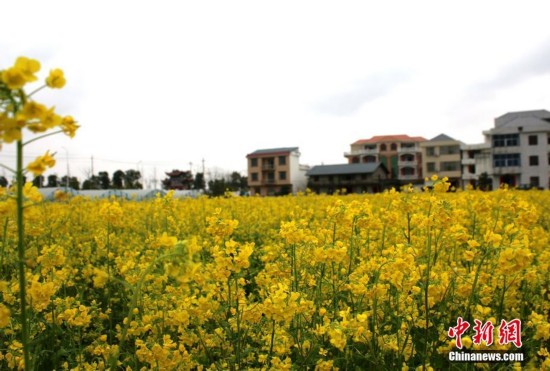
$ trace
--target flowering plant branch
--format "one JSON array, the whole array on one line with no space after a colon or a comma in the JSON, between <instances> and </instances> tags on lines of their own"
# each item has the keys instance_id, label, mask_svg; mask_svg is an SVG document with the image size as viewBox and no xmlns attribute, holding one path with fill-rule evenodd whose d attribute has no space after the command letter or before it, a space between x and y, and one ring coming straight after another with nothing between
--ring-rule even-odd
<instances>
[{"instance_id":1,"label":"flowering plant branch","mask_svg":"<svg viewBox=\"0 0 550 371\"><path fill-rule=\"evenodd\" d=\"M47 169L55 166L55 158L48 152L44 155L37 158L25 166L23 162L23 150L25 146L37 140L62 132L72 138L79 127L71 116L62 117L56 113L54 107L49 108L31 99L34 94L47 87L54 89L61 89L66 82L62 69L51 70L43 85L28 94L23 90L27 84L38 80L36 74L40 69L40 62L24 57L18 57L13 66L0 71L0 150L3 143L16 143L16 168L14 169L2 164L0 166L14 174L16 182L15 186L18 264L21 333L21 342L23 347L24 369L28 370L32 369L31 365L29 333L29 320L27 312L26 285L25 231L24 218L25 201L29 199L35 201L37 194L33 187L23 185L24 174L28 171L37 176L43 174ZM24 129L39 136L23 143ZM59 129L46 134L41 134L55 129Z\"/></svg>"}]
</instances>

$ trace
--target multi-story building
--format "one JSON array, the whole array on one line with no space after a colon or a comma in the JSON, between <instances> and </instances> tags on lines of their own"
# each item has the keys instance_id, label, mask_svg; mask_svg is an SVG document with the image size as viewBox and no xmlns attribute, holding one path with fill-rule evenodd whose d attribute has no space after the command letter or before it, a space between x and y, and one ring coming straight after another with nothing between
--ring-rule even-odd
<instances>
[{"instance_id":1,"label":"multi-story building","mask_svg":"<svg viewBox=\"0 0 550 371\"><path fill-rule=\"evenodd\" d=\"M248 185L252 195L283 195L305 190L307 182L306 173L309 167L299 164L300 153L298 147L279 148L263 149L257 150L247 155L248 165Z\"/></svg>"},{"instance_id":2,"label":"multi-story building","mask_svg":"<svg viewBox=\"0 0 550 371\"><path fill-rule=\"evenodd\" d=\"M373 193L380 192L386 188L387 184L388 171L382 163L364 163L346 164L324 165L313 166L307 173L308 178L308 188L317 193L322 193L331 194L337 191L343 191L346 193Z\"/></svg>"},{"instance_id":3,"label":"multi-story building","mask_svg":"<svg viewBox=\"0 0 550 371\"><path fill-rule=\"evenodd\" d=\"M550 182L549 176L550 170L550 112L543 110L512 112L496 118L494 128L483 132L485 136L485 142L490 145L490 153L492 157L492 170L489 175L495 188L504 183L513 186L539 187L548 189Z\"/></svg>"},{"instance_id":4,"label":"multi-story building","mask_svg":"<svg viewBox=\"0 0 550 371\"><path fill-rule=\"evenodd\" d=\"M387 135L383 136L373 136L372 138L359 140L351 144L350 152L343 153L350 164L357 163L375 163L380 162L388 169L391 179L397 179L404 183L415 183L423 181L422 170L422 158L420 144L427 140L422 137L411 137L407 135Z\"/></svg>"},{"instance_id":5,"label":"multi-story building","mask_svg":"<svg viewBox=\"0 0 550 371\"><path fill-rule=\"evenodd\" d=\"M441 134L429 140L419 144L422 151L422 167L425 177L429 178L433 175L437 175L440 177L447 177L452 186L458 188L461 184L461 142L450 137L444 134Z\"/></svg>"},{"instance_id":6,"label":"multi-story building","mask_svg":"<svg viewBox=\"0 0 550 371\"><path fill-rule=\"evenodd\" d=\"M469 185L475 188L481 187L485 190L492 189L492 184L488 185L483 185L479 184L480 176L481 178L483 173L488 175L492 171L491 154L491 148L489 143L482 143L478 144L461 144L461 159L462 171L461 178L462 180L461 185L464 190Z\"/></svg>"}]
</instances>

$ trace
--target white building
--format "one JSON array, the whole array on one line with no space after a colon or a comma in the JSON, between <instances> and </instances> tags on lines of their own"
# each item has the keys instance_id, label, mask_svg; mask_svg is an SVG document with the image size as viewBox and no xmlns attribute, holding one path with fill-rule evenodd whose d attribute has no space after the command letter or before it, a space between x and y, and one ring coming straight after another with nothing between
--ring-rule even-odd
<instances>
[{"instance_id":1,"label":"white building","mask_svg":"<svg viewBox=\"0 0 550 371\"><path fill-rule=\"evenodd\" d=\"M549 189L550 157L550 112L543 110L534 111L512 112L496 118L494 128L483 132L486 144L490 146L491 167L488 173L492 181L494 190L501 184L505 183L511 186L522 187L539 187Z\"/></svg>"},{"instance_id":2,"label":"white building","mask_svg":"<svg viewBox=\"0 0 550 371\"><path fill-rule=\"evenodd\" d=\"M461 150L461 158L462 172L461 176L462 180L462 188L465 188L468 184L474 187L478 187L478 181L482 173L488 174L492 173L492 160L491 147L489 143L482 143L478 144L462 144L460 148Z\"/></svg>"}]
</instances>

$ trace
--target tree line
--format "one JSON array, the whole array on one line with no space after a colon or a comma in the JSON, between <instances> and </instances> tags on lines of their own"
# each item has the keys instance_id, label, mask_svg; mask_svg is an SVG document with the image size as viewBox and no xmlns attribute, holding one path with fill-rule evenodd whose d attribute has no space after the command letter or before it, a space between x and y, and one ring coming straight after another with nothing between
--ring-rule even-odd
<instances>
[{"instance_id":1,"label":"tree line","mask_svg":"<svg viewBox=\"0 0 550 371\"><path fill-rule=\"evenodd\" d=\"M62 187L67 187L76 190L96 190L119 189L143 189L142 176L139 170L130 169L125 171L119 170L115 171L111 177L107 171L101 171L90 176L81 183L77 177L64 175L51 174L46 177L42 175L36 176L32 181L33 185L39 188ZM213 178L206 182L204 174L199 172L193 175L190 171L174 170L170 173L177 174L177 179L168 175L161 182L162 188L166 190L176 189L193 190L201 190L211 196L222 196L227 192L237 192L242 195L246 194L248 190L247 183L247 177L235 171L223 174L215 174ZM0 176L0 187L5 187L9 186L9 180L4 176ZM24 182L28 181L25 177ZM208 183L208 189L205 187Z\"/></svg>"}]
</instances>

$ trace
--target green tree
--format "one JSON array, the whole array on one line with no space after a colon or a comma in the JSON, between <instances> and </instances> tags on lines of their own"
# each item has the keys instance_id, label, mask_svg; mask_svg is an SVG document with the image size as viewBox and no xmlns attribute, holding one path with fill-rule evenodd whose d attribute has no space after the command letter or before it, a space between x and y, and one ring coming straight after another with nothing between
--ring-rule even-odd
<instances>
[{"instance_id":1,"label":"green tree","mask_svg":"<svg viewBox=\"0 0 550 371\"><path fill-rule=\"evenodd\" d=\"M32 182L35 187L40 188L44 187L46 185L45 178L43 175L36 175Z\"/></svg>"},{"instance_id":2,"label":"green tree","mask_svg":"<svg viewBox=\"0 0 550 371\"><path fill-rule=\"evenodd\" d=\"M209 190L208 194L213 197L223 196L228 189L230 184L223 178L216 178L218 179L213 179L208 182Z\"/></svg>"},{"instance_id":3,"label":"green tree","mask_svg":"<svg viewBox=\"0 0 550 371\"><path fill-rule=\"evenodd\" d=\"M111 180L110 180L108 172L104 171L100 171L98 174L98 178L99 184L101 189L109 189L111 186Z\"/></svg>"},{"instance_id":4,"label":"green tree","mask_svg":"<svg viewBox=\"0 0 550 371\"><path fill-rule=\"evenodd\" d=\"M69 178L69 184L68 182L69 187L75 190L79 190L80 188L80 182L77 177L73 177L75 176Z\"/></svg>"},{"instance_id":5,"label":"green tree","mask_svg":"<svg viewBox=\"0 0 550 371\"><path fill-rule=\"evenodd\" d=\"M100 179L97 175L92 175L82 183L82 189L85 190L96 190L101 189L100 184Z\"/></svg>"},{"instance_id":6,"label":"green tree","mask_svg":"<svg viewBox=\"0 0 550 371\"><path fill-rule=\"evenodd\" d=\"M477 183L478 189L479 189L483 191L488 191L492 189L492 181L487 172L484 172L479 176L478 181L478 185Z\"/></svg>"},{"instance_id":7,"label":"green tree","mask_svg":"<svg viewBox=\"0 0 550 371\"><path fill-rule=\"evenodd\" d=\"M195 176L193 184L193 189L198 190L204 190L206 185L204 175L203 173L196 173Z\"/></svg>"},{"instance_id":8,"label":"green tree","mask_svg":"<svg viewBox=\"0 0 550 371\"><path fill-rule=\"evenodd\" d=\"M139 171L132 169L130 169L125 172L124 177L124 188L127 189L141 189L144 187L143 186L140 181L141 177L141 173Z\"/></svg>"},{"instance_id":9,"label":"green tree","mask_svg":"<svg viewBox=\"0 0 550 371\"><path fill-rule=\"evenodd\" d=\"M0 187L7 187L9 183L5 176L0 176Z\"/></svg>"},{"instance_id":10,"label":"green tree","mask_svg":"<svg viewBox=\"0 0 550 371\"><path fill-rule=\"evenodd\" d=\"M112 180L112 184L113 188L118 189L123 189L124 187L123 183L124 181L125 174L122 170L118 170L114 172Z\"/></svg>"},{"instance_id":11,"label":"green tree","mask_svg":"<svg viewBox=\"0 0 550 371\"><path fill-rule=\"evenodd\" d=\"M58 177L56 174L52 174L47 177L47 187L57 187L59 186L59 182Z\"/></svg>"}]
</instances>

